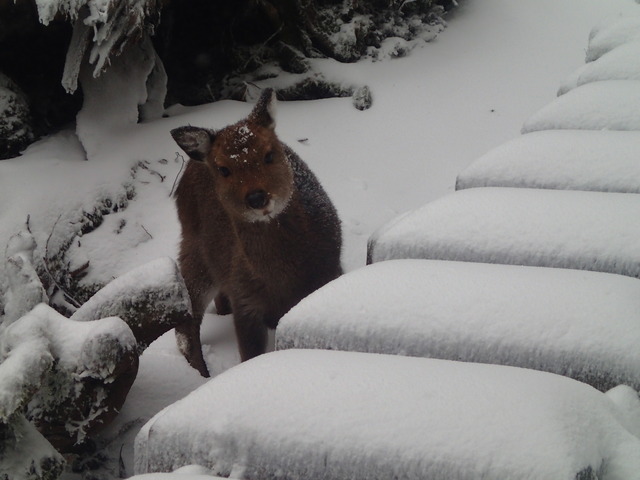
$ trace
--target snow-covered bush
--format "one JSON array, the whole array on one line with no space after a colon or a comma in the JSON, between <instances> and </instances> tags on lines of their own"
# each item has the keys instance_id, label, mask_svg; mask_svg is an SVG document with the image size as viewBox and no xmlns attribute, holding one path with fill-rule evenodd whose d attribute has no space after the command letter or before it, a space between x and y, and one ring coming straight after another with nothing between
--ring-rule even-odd
<instances>
[{"instance_id":1,"label":"snow-covered bush","mask_svg":"<svg viewBox=\"0 0 640 480\"><path fill-rule=\"evenodd\" d=\"M190 301L175 261L167 258L156 260L115 279L77 310L70 320L44 303L48 298L33 265L34 237L26 230L12 237L6 250L9 287L0 326L0 429L2 436L0 449L0 478L23 479L55 478L61 471L62 460L54 449L67 452L110 423L120 410L136 377L139 356L148 345L159 336L190 317Z\"/></svg>"},{"instance_id":2,"label":"snow-covered bush","mask_svg":"<svg viewBox=\"0 0 640 480\"><path fill-rule=\"evenodd\" d=\"M565 129L600 130L640 130L640 117L638 113L640 109L640 82L632 80L606 80L586 84L574 89L559 97L529 117L522 127L522 133L528 133L542 130Z\"/></svg>"},{"instance_id":3,"label":"snow-covered bush","mask_svg":"<svg viewBox=\"0 0 640 480\"><path fill-rule=\"evenodd\" d=\"M508 365L541 370L563 375L585 382L603 391L624 383L640 390L640 284L640 280L618 275L562 269L429 260L392 260L374 264L346 274L313 293L289 311L281 320L276 331L276 349L308 348L419 356L452 360Z\"/></svg>"},{"instance_id":4,"label":"snow-covered bush","mask_svg":"<svg viewBox=\"0 0 640 480\"><path fill-rule=\"evenodd\" d=\"M15 156L34 139L34 135L31 123L31 118L28 102L24 94L14 82L10 80L7 76L0 72L0 159L7 158Z\"/></svg>"},{"instance_id":5,"label":"snow-covered bush","mask_svg":"<svg viewBox=\"0 0 640 480\"><path fill-rule=\"evenodd\" d=\"M640 16L619 17L615 17L598 26L594 27L590 33L589 41L586 56L586 61L590 62L594 61L619 46L640 39Z\"/></svg>"},{"instance_id":6,"label":"snow-covered bush","mask_svg":"<svg viewBox=\"0 0 640 480\"><path fill-rule=\"evenodd\" d=\"M640 80L640 39L622 45L608 52L592 62L586 64L569 77L559 88L558 95L561 95L578 86L588 83L607 80Z\"/></svg>"},{"instance_id":7,"label":"snow-covered bush","mask_svg":"<svg viewBox=\"0 0 640 480\"><path fill-rule=\"evenodd\" d=\"M64 17L75 24L73 38L68 52L62 84L70 92L75 91L80 68L87 52L89 64L94 65L93 76L97 77L114 58L122 53L129 44L134 43L146 34L152 33L157 20L160 4L158 0L48 0L36 2L40 21L46 26L58 16Z\"/></svg>"},{"instance_id":8,"label":"snow-covered bush","mask_svg":"<svg viewBox=\"0 0 640 480\"><path fill-rule=\"evenodd\" d=\"M640 243L629 240L640 237L640 224L634 220L640 216L640 196L635 194L517 188L486 187L461 190L443 197L393 220L370 236L368 252L369 263L393 259L416 258L568 268L597 271L640 277Z\"/></svg>"},{"instance_id":9,"label":"snow-covered bush","mask_svg":"<svg viewBox=\"0 0 640 480\"><path fill-rule=\"evenodd\" d=\"M544 372L509 367L387 355L317 350L288 350L263 355L219 375L183 399L160 412L139 431L135 445L136 473L168 471L190 464L200 465L223 477L250 479L300 479L305 478L386 480L392 478L451 479L493 479L640 480L640 441L621 425L619 409L606 395L580 382Z\"/></svg>"},{"instance_id":10,"label":"snow-covered bush","mask_svg":"<svg viewBox=\"0 0 640 480\"><path fill-rule=\"evenodd\" d=\"M457 175L456 190L477 187L504 187L541 188L567 190L585 190L626 193L640 193L640 164L637 160L637 153L640 149L640 132L622 131L547 130L520 136L495 148L476 160Z\"/></svg>"}]
</instances>

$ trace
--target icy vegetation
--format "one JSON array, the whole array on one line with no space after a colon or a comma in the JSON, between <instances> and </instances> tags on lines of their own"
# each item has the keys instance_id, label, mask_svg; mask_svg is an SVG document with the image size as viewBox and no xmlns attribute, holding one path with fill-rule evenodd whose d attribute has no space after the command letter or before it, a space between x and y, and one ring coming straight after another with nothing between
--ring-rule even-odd
<instances>
[{"instance_id":1,"label":"icy vegetation","mask_svg":"<svg viewBox=\"0 0 640 480\"><path fill-rule=\"evenodd\" d=\"M48 25L57 16L61 16L75 23L74 37L67 57L63 85L70 91L75 91L80 68L85 52L89 52L89 63L94 64L93 76L98 77L110 60L122 53L131 39L138 38L148 29L152 27L147 17L157 6L157 0L36 0L39 18L44 25Z\"/></svg>"},{"instance_id":2,"label":"icy vegetation","mask_svg":"<svg viewBox=\"0 0 640 480\"><path fill-rule=\"evenodd\" d=\"M520 136L493 149L472 163L457 176L456 189L479 187L516 187L570 190L583 190L628 193L640 193L640 164L637 160L637 153L640 149L640 132L566 130L558 131L550 130Z\"/></svg>"},{"instance_id":3,"label":"icy vegetation","mask_svg":"<svg viewBox=\"0 0 640 480\"><path fill-rule=\"evenodd\" d=\"M571 270L424 260L395 260L376 264L348 273L309 296L283 317L276 333L276 349L309 348L409 355L474 362L509 365L552 372L578 379L604 391L623 383L640 390L640 356L636 350L640 340L640 280L616 275Z\"/></svg>"},{"instance_id":4,"label":"icy vegetation","mask_svg":"<svg viewBox=\"0 0 640 480\"><path fill-rule=\"evenodd\" d=\"M199 464L224 477L252 479L274 478L377 479L400 478L444 478L575 479L630 480L640 478L640 440L624 429L618 420L620 414L612 402L603 394L582 383L551 374L508 367L395 356L313 350L290 350L264 355L224 373L157 415L141 430L136 439L136 472L168 471L190 464Z\"/></svg>"},{"instance_id":5,"label":"icy vegetation","mask_svg":"<svg viewBox=\"0 0 640 480\"><path fill-rule=\"evenodd\" d=\"M0 325L0 431L2 435L0 446L0 478L15 479L39 479L56 478L61 473L63 462L57 451L68 452L108 425L118 413L137 374L139 354L159 336L185 320L190 314L190 304L184 284L174 261L170 259L160 259L138 268L109 283L68 319L47 305L48 297L33 264L33 253L37 243L28 230L11 237L6 253L9 288Z\"/></svg>"}]
</instances>

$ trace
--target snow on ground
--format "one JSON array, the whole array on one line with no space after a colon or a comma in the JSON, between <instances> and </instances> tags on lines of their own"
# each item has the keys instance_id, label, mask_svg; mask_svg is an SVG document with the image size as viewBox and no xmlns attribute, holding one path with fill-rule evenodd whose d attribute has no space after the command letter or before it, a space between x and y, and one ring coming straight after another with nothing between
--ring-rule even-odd
<instances>
[{"instance_id":1,"label":"snow on ground","mask_svg":"<svg viewBox=\"0 0 640 480\"><path fill-rule=\"evenodd\" d=\"M640 244L633 239L640 238L640 225L629 220L640 216L640 196L633 194L575 191L489 187L463 190L448 195L402 216L382 227L372 237L369 252L372 262L402 258L419 258L569 268L598 271L640 277Z\"/></svg>"},{"instance_id":2,"label":"snow on ground","mask_svg":"<svg viewBox=\"0 0 640 480\"><path fill-rule=\"evenodd\" d=\"M637 158L640 147L640 132L565 130L557 131L549 130L522 135L493 149L472 163L457 176L456 189L479 187L514 187L605 191L625 193L640 193L640 163Z\"/></svg>"},{"instance_id":3,"label":"snow on ground","mask_svg":"<svg viewBox=\"0 0 640 480\"><path fill-rule=\"evenodd\" d=\"M276 348L310 348L395 354L518 366L557 373L581 380L605 391L622 383L640 389L640 353L636 347L640 342L640 281L624 276L572 270L425 260L393 260L368 266L344 275L307 297L282 318L276 333Z\"/></svg>"},{"instance_id":4,"label":"snow on ground","mask_svg":"<svg viewBox=\"0 0 640 480\"><path fill-rule=\"evenodd\" d=\"M556 375L518 368L396 356L316 350L290 350L266 354L224 373L154 417L139 433L136 440L136 472L165 471L193 463L211 469L213 473L234 478L323 478L327 479L452 478L566 479L591 478L630 480L640 478L640 440L624 429L618 420L620 414L610 400L603 394L582 383Z\"/></svg>"},{"instance_id":5,"label":"snow on ground","mask_svg":"<svg viewBox=\"0 0 640 480\"><path fill-rule=\"evenodd\" d=\"M632 80L607 80L583 85L568 92L535 113L523 124L522 133L528 133L536 131L558 129L617 130L640 130L640 117L636 114L640 109L640 82Z\"/></svg>"},{"instance_id":6,"label":"snow on ground","mask_svg":"<svg viewBox=\"0 0 640 480\"><path fill-rule=\"evenodd\" d=\"M294 148L316 173L336 205L344 224L345 244L343 259L347 272L365 265L367 239L376 229L398 215L453 191L456 175L481 154L518 135L524 119L551 101L560 82L583 64L585 44L593 24L612 25L620 15L639 15L640 7L631 0L545 0L517 2L506 0L465 0L449 20L449 27L433 43L412 52L408 58L344 65L318 60L316 67L328 76L372 88L374 107L361 113L352 107L350 98L279 104L277 131L283 140ZM105 282L157 257L175 257L179 230L170 193L182 164L168 130L186 124L220 128L246 115L252 106L235 102L224 102L193 108L172 108L171 117L133 126L124 131L94 132L93 159L88 163L74 134L65 130L30 147L23 157L0 162L0 251L14 233L22 230L27 219L37 241L37 259L51 253L81 229L82 210L90 212L108 202L122 202L122 208L107 207L101 227L74 239L69 257L77 267L89 262L85 283ZM107 444L116 461L121 449L125 472L131 474L132 438L141 423L203 382L178 354L171 332L152 345L142 356L139 375L118 419L100 441ZM238 363L230 318L207 315L203 336L211 372L218 373ZM4 266L0 264L0 291L6 287Z\"/></svg>"}]
</instances>

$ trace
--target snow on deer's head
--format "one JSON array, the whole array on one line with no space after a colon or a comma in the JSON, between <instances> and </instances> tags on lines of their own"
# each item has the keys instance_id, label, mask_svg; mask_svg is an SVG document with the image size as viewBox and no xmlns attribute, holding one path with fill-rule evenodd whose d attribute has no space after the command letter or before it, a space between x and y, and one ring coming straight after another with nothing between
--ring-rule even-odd
<instances>
[{"instance_id":1,"label":"snow on deer's head","mask_svg":"<svg viewBox=\"0 0 640 480\"><path fill-rule=\"evenodd\" d=\"M249 221L268 221L274 218L286 208L293 191L293 173L283 147L275 133L274 109L276 100L274 90L265 89L255 107L247 118L216 132L212 130L189 126L181 127L171 131L173 138L192 160L205 162L212 173L214 188L219 199L229 215L240 220Z\"/></svg>"}]
</instances>

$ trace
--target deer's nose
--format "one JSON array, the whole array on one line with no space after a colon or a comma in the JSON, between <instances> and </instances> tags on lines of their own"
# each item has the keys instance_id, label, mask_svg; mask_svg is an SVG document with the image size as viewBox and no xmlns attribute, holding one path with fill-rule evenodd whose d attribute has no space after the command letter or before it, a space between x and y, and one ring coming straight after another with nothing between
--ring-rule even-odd
<instances>
[{"instance_id":1,"label":"deer's nose","mask_svg":"<svg viewBox=\"0 0 640 480\"><path fill-rule=\"evenodd\" d=\"M256 190L247 194L245 198L246 202L250 208L255 209L259 209L263 208L268 204L269 200L267 192L263 190Z\"/></svg>"}]
</instances>

